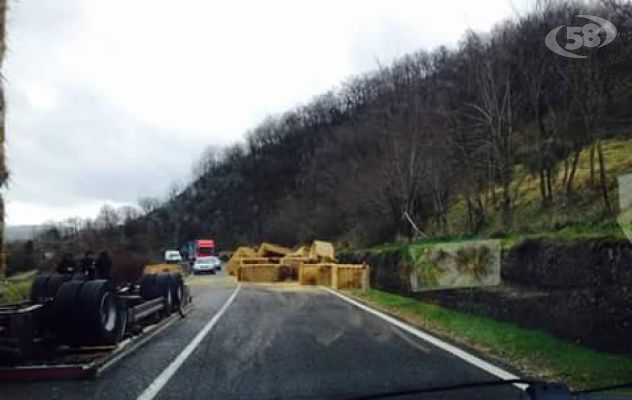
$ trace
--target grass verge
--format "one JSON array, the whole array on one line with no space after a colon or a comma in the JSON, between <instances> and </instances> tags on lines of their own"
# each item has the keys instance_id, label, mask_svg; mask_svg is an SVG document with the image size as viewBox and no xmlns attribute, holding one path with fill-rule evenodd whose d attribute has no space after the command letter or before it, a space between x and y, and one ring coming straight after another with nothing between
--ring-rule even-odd
<instances>
[{"instance_id":1,"label":"grass verge","mask_svg":"<svg viewBox=\"0 0 632 400\"><path fill-rule=\"evenodd\" d=\"M23 274L21 276L11 277L3 281L0 279L0 304L4 304L18 302L27 299L29 296L32 283L36 273L36 271Z\"/></svg>"},{"instance_id":2,"label":"grass verge","mask_svg":"<svg viewBox=\"0 0 632 400\"><path fill-rule=\"evenodd\" d=\"M396 315L410 323L454 342L467 345L485 354L499 358L517 367L528 375L549 381L563 382L574 389L583 389L632 382L632 358L597 351L576 345L556 338L543 331L525 329L509 323L497 321L490 318L473 316L426 303L407 297L372 289L365 291L354 290L344 292L377 308Z\"/></svg>"}]
</instances>

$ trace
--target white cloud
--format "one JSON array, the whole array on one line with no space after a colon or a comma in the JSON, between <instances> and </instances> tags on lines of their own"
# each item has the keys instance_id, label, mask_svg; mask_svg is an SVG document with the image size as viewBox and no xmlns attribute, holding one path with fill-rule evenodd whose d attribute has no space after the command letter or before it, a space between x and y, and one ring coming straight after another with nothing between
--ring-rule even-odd
<instances>
[{"instance_id":1,"label":"white cloud","mask_svg":"<svg viewBox=\"0 0 632 400\"><path fill-rule=\"evenodd\" d=\"M71 216L82 215L93 217L97 215L99 211L104 204L103 202L96 202L76 204L70 203L64 206L59 207L55 206L49 206L39 203L31 203L15 201L7 201L7 212L5 218L7 225L35 225L47 222L59 222ZM107 202L110 206L117 207L127 205L126 203Z\"/></svg>"},{"instance_id":2,"label":"white cloud","mask_svg":"<svg viewBox=\"0 0 632 400\"><path fill-rule=\"evenodd\" d=\"M25 94L33 110L37 112L46 112L54 110L58 103L58 96L53 88L42 85L29 85L27 84L23 86Z\"/></svg>"}]
</instances>

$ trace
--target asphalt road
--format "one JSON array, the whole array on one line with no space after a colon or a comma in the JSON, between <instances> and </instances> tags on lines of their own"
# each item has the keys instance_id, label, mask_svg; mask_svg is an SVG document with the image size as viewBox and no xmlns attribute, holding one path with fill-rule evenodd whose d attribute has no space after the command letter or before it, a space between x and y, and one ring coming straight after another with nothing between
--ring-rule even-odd
<instances>
[{"instance_id":1,"label":"asphalt road","mask_svg":"<svg viewBox=\"0 0 632 400\"><path fill-rule=\"evenodd\" d=\"M182 321L171 326L134 353L94 381L62 381L0 384L0 399L137 399L171 365L172 374L156 394L156 399L315 399L346 398L382 392L495 379L490 374L393 326L321 289L287 285L243 285L230 305L184 361L174 369L173 362L218 312L237 288L232 278L224 276L194 277L191 282L196 308ZM517 397L519 389L510 386L465 390L427 395L422 398L500 399Z\"/></svg>"}]
</instances>

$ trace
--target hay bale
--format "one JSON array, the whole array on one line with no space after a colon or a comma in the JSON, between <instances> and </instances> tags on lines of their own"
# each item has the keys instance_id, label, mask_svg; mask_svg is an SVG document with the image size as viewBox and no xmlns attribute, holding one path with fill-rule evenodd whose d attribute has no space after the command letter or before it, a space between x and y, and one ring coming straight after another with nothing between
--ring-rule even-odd
<instances>
[{"instance_id":1,"label":"hay bale","mask_svg":"<svg viewBox=\"0 0 632 400\"><path fill-rule=\"evenodd\" d=\"M307 246L302 245L304 246L299 246L298 248L287 255L289 257L308 257L310 248L311 247Z\"/></svg>"},{"instance_id":2,"label":"hay bale","mask_svg":"<svg viewBox=\"0 0 632 400\"><path fill-rule=\"evenodd\" d=\"M249 264L241 267L238 272L238 280L246 282L275 282L279 281L279 269L278 265L274 264Z\"/></svg>"},{"instance_id":3,"label":"hay bale","mask_svg":"<svg viewBox=\"0 0 632 400\"><path fill-rule=\"evenodd\" d=\"M184 266L180 264L173 264L162 263L158 264L150 264L145 266L144 271L145 274L151 274L165 272L173 273L174 272L186 273L187 272Z\"/></svg>"},{"instance_id":4,"label":"hay bale","mask_svg":"<svg viewBox=\"0 0 632 400\"><path fill-rule=\"evenodd\" d=\"M335 252L334 247L332 243L318 240L315 240L310 247L309 256L311 258L319 260L321 262L335 262Z\"/></svg>"},{"instance_id":5,"label":"hay bale","mask_svg":"<svg viewBox=\"0 0 632 400\"><path fill-rule=\"evenodd\" d=\"M252 248L244 246L242 246L233 252L231 259L236 258L251 257L255 257L257 256L257 252Z\"/></svg>"},{"instance_id":6,"label":"hay bale","mask_svg":"<svg viewBox=\"0 0 632 400\"><path fill-rule=\"evenodd\" d=\"M240 265L255 264L269 264L273 263L266 257L250 257L246 258L242 258L240 261Z\"/></svg>"},{"instance_id":7,"label":"hay bale","mask_svg":"<svg viewBox=\"0 0 632 400\"><path fill-rule=\"evenodd\" d=\"M281 269L280 276L280 280L288 280L295 281L299 279L299 268L301 264L305 263L309 263L310 259L307 257L297 257L288 255L288 256L282 258L279 262Z\"/></svg>"},{"instance_id":8,"label":"hay bale","mask_svg":"<svg viewBox=\"0 0 632 400\"><path fill-rule=\"evenodd\" d=\"M237 249L232 255L230 259L226 262L226 266L228 271L230 275L236 275L240 265L241 260L246 257L256 257L257 255L256 251L249 247L242 246Z\"/></svg>"},{"instance_id":9,"label":"hay bale","mask_svg":"<svg viewBox=\"0 0 632 400\"><path fill-rule=\"evenodd\" d=\"M279 281L297 281L298 279L299 269L298 265L293 266L289 265L279 265L278 269L279 273Z\"/></svg>"},{"instance_id":10,"label":"hay bale","mask_svg":"<svg viewBox=\"0 0 632 400\"><path fill-rule=\"evenodd\" d=\"M255 265L278 265L279 258L269 257L249 257L247 258L242 258L239 263L234 269L233 275L237 276L239 280L239 271L244 267Z\"/></svg>"},{"instance_id":11,"label":"hay bale","mask_svg":"<svg viewBox=\"0 0 632 400\"><path fill-rule=\"evenodd\" d=\"M265 242L263 242L259 247L257 251L257 255L261 257L282 257L288 255L293 251L291 249L273 244Z\"/></svg>"},{"instance_id":12,"label":"hay bale","mask_svg":"<svg viewBox=\"0 0 632 400\"><path fill-rule=\"evenodd\" d=\"M303 285L317 285L330 286L337 289L367 289L369 286L369 268L367 265L351 264L317 263L318 264L301 263L299 267L299 282Z\"/></svg>"},{"instance_id":13,"label":"hay bale","mask_svg":"<svg viewBox=\"0 0 632 400\"><path fill-rule=\"evenodd\" d=\"M369 270L368 266L360 264L334 264L332 272L332 287L336 289L368 289L369 275Z\"/></svg>"},{"instance_id":14,"label":"hay bale","mask_svg":"<svg viewBox=\"0 0 632 400\"><path fill-rule=\"evenodd\" d=\"M325 263L315 264L311 264L301 263L299 267L299 283L303 285L318 285L331 286L332 280L332 264Z\"/></svg>"},{"instance_id":15,"label":"hay bale","mask_svg":"<svg viewBox=\"0 0 632 400\"><path fill-rule=\"evenodd\" d=\"M307 257L303 257L288 256L284 257L279 260L279 264L281 265L293 267L297 267L302 263L309 263L310 259Z\"/></svg>"}]
</instances>

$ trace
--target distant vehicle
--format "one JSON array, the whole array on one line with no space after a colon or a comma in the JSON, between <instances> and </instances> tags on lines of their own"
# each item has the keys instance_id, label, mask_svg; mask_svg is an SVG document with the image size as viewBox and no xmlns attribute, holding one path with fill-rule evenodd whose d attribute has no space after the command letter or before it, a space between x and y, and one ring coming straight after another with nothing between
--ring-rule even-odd
<instances>
[{"instance_id":1,"label":"distant vehicle","mask_svg":"<svg viewBox=\"0 0 632 400\"><path fill-rule=\"evenodd\" d=\"M178 250L166 250L164 254L164 261L167 263L178 263L182 262L183 258Z\"/></svg>"},{"instance_id":2,"label":"distant vehicle","mask_svg":"<svg viewBox=\"0 0 632 400\"><path fill-rule=\"evenodd\" d=\"M202 257L217 256L216 252L215 241L212 239L202 239L189 242L188 247L189 260L193 261L198 258Z\"/></svg>"},{"instance_id":3,"label":"distant vehicle","mask_svg":"<svg viewBox=\"0 0 632 400\"><path fill-rule=\"evenodd\" d=\"M194 274L203 273L208 273L215 274L216 272L221 270L221 261L218 257L214 256L208 257L198 257L193 264L192 270Z\"/></svg>"},{"instance_id":4,"label":"distant vehicle","mask_svg":"<svg viewBox=\"0 0 632 400\"><path fill-rule=\"evenodd\" d=\"M222 267L223 262L221 258L216 256L210 257L217 259L213 262L215 262L215 268L216 272L220 272Z\"/></svg>"}]
</instances>

